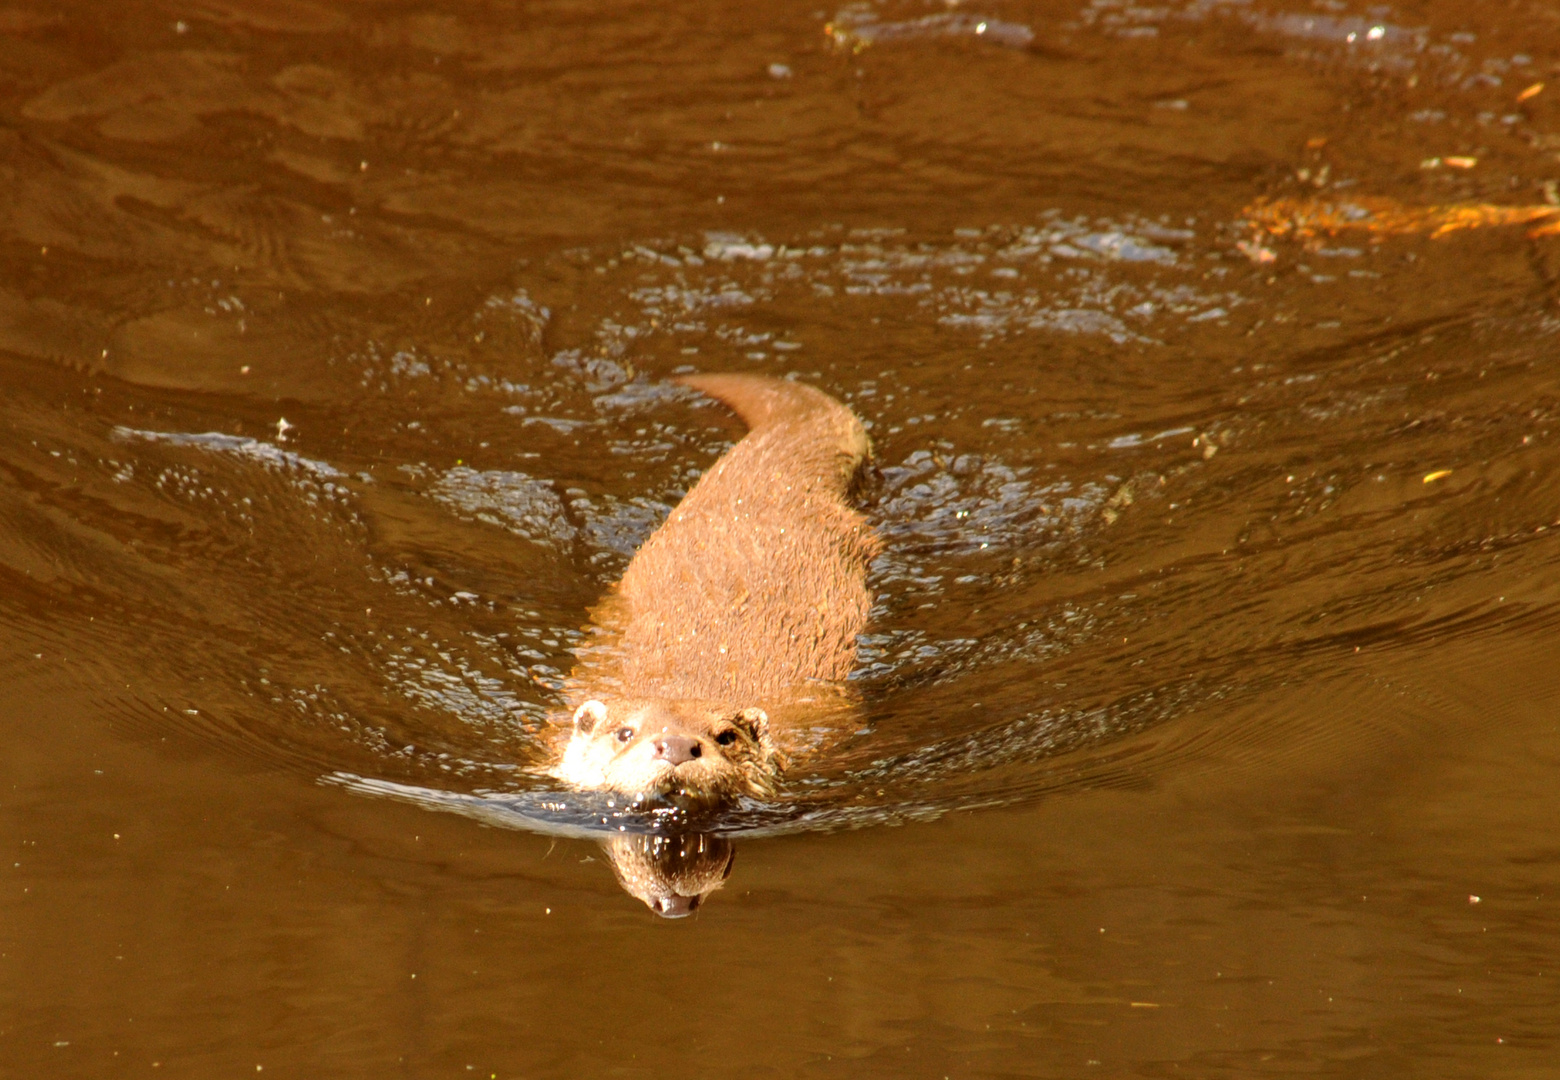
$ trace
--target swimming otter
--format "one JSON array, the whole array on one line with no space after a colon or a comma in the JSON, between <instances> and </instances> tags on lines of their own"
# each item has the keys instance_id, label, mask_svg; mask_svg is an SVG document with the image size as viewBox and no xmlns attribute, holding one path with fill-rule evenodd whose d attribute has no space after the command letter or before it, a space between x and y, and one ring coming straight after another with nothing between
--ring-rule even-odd
<instances>
[{"instance_id":1,"label":"swimming otter","mask_svg":"<svg viewBox=\"0 0 1560 1080\"><path fill-rule=\"evenodd\" d=\"M565 689L568 737L552 774L575 787L614 791L636 799L662 799L710 806L770 794L805 732L799 729L850 709L844 686L872 602L864 578L880 544L863 516L848 503L870 457L870 442L859 419L837 400L805 384L754 375L703 374L677 380L727 404L747 423L750 432L712 466L632 558L619 584L591 614L595 639L580 650Z\"/></svg>"}]
</instances>

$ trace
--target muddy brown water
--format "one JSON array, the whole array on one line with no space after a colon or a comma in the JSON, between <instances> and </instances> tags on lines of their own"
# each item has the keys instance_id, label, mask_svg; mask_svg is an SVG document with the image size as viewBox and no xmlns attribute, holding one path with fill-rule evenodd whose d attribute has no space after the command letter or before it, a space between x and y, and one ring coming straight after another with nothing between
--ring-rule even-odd
<instances>
[{"instance_id":1,"label":"muddy brown water","mask_svg":"<svg viewBox=\"0 0 1560 1080\"><path fill-rule=\"evenodd\" d=\"M1560 26L1550 3L1061 0L738 3L62 2L0 6L0 1072L7 1076L1549 1076L1560 1075L1560 311L1560 238L1540 235L1560 177ZM679 370L757 371L806 379L847 401L870 426L883 474L869 512L885 540L859 671L863 726L831 756L799 767L778 799L705 824L707 839L564 792L537 771L548 712L590 607L684 490L742 430L728 414L665 382ZM690 920L661 921L618 886L599 839L735 849L733 874ZM1533 208L1534 222L1434 232L1466 205Z\"/></svg>"}]
</instances>

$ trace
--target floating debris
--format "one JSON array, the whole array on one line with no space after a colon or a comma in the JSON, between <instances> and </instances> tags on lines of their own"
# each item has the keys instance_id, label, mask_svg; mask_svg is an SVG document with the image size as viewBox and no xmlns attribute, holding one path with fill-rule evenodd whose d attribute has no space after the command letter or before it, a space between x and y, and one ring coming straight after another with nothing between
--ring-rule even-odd
<instances>
[{"instance_id":1,"label":"floating debris","mask_svg":"<svg viewBox=\"0 0 1560 1080\"><path fill-rule=\"evenodd\" d=\"M1380 236L1428 234L1435 239L1460 230L1517 225L1535 225L1527 234L1531 237L1560 235L1560 206L1546 205L1507 206L1479 203L1413 207L1382 197L1361 196L1347 199L1260 199L1243 210L1243 221L1256 232L1248 246L1259 246L1266 237L1290 238L1307 241L1344 232L1362 232Z\"/></svg>"},{"instance_id":2,"label":"floating debris","mask_svg":"<svg viewBox=\"0 0 1560 1080\"><path fill-rule=\"evenodd\" d=\"M825 33L837 46L859 52L868 46L884 42L937 37L970 37L1014 48L1026 48L1033 42L1034 34L1028 26L980 15L959 13L939 14L901 21L879 21L872 12L847 9L824 27Z\"/></svg>"},{"instance_id":3,"label":"floating debris","mask_svg":"<svg viewBox=\"0 0 1560 1080\"><path fill-rule=\"evenodd\" d=\"M1274 263L1277 259L1276 253L1269 248L1257 243L1243 240L1237 242L1236 247L1239 252L1256 265L1268 265Z\"/></svg>"}]
</instances>

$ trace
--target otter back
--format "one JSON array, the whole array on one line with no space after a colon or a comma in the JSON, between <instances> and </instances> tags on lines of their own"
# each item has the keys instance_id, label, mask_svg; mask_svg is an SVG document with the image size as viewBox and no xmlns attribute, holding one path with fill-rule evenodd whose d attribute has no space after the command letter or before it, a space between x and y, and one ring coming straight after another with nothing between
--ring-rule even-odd
<instances>
[{"instance_id":1,"label":"otter back","mask_svg":"<svg viewBox=\"0 0 1560 1080\"><path fill-rule=\"evenodd\" d=\"M749 433L706 472L663 524L633 557L618 588L594 614L601 638L583 653L570 681L571 697L595 696L605 687L636 698L705 700L771 707L809 683L842 681L854 665L857 635L864 629L871 602L864 578L879 545L863 516L847 503L851 489L871 450L860 420L827 394L806 385L759 376L705 374L679 380L729 405L750 427Z\"/></svg>"}]
</instances>

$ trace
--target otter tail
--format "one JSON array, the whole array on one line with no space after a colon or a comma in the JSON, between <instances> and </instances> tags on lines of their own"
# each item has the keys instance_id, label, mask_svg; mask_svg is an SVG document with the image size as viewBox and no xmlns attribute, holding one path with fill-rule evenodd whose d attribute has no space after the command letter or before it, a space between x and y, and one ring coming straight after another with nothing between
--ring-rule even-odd
<instances>
[{"instance_id":1,"label":"otter tail","mask_svg":"<svg viewBox=\"0 0 1560 1080\"><path fill-rule=\"evenodd\" d=\"M863 463L871 459L871 444L864 427L852 411L826 393L806 384L766 376L747 374L704 373L679 377L676 381L724 403L737 413L754 435L784 432L785 441L810 444L812 449L836 455L842 466L840 480L848 487Z\"/></svg>"}]
</instances>

